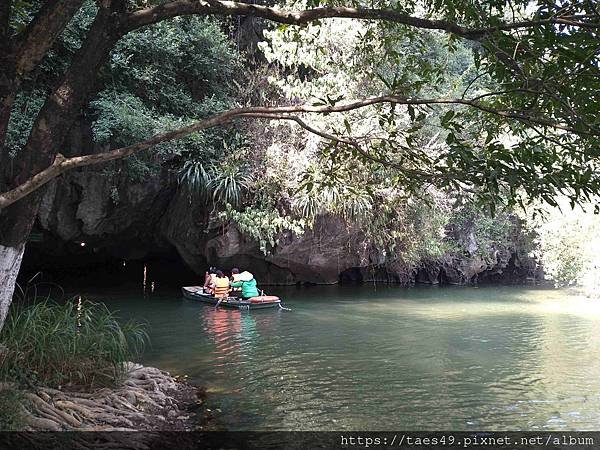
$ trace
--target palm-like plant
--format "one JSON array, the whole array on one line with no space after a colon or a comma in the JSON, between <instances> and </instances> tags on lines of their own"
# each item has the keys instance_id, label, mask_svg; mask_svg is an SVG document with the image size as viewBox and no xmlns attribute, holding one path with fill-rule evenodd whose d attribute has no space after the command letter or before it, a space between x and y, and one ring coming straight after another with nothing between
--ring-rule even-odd
<instances>
[{"instance_id":1,"label":"palm-like plant","mask_svg":"<svg viewBox=\"0 0 600 450\"><path fill-rule=\"evenodd\" d=\"M227 162L223 165L212 164L206 165L202 162L198 161L186 161L179 173L178 179L180 184L186 185L191 192L200 196L203 200L207 201L212 200L214 204L225 205L229 204L235 207L239 207L251 188L253 179L247 167L234 162Z\"/></svg>"},{"instance_id":2,"label":"palm-like plant","mask_svg":"<svg viewBox=\"0 0 600 450\"><path fill-rule=\"evenodd\" d=\"M334 184L332 185L322 185L309 191L299 191L294 200L295 211L302 217L313 219L319 214L324 213L330 213L338 216L346 220L355 221L359 221L369 217L372 207L372 199L369 193L363 190L341 185Z\"/></svg>"},{"instance_id":3,"label":"palm-like plant","mask_svg":"<svg viewBox=\"0 0 600 450\"><path fill-rule=\"evenodd\" d=\"M212 182L212 171L210 167L207 169L204 163L199 161L187 160L179 171L178 176L178 183L187 187L191 192L199 195L205 198L210 190L210 186Z\"/></svg>"},{"instance_id":4,"label":"palm-like plant","mask_svg":"<svg viewBox=\"0 0 600 450\"><path fill-rule=\"evenodd\" d=\"M212 198L215 204L220 204L224 205L229 204L236 207L241 205L245 196L250 190L252 183L252 177L245 166L232 164L222 167L215 167L212 175L212 179L209 186L212 193Z\"/></svg>"}]
</instances>

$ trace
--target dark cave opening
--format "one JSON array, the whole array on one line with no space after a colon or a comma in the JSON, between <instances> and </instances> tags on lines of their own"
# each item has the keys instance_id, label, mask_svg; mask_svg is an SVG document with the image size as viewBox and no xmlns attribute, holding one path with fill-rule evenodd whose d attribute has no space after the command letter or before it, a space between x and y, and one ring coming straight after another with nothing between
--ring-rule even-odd
<instances>
[{"instance_id":1,"label":"dark cave opening","mask_svg":"<svg viewBox=\"0 0 600 450\"><path fill-rule=\"evenodd\" d=\"M51 242L46 238L41 242L29 242L26 248L18 280L21 286L25 286L33 278L32 282L50 282L67 287L87 288L129 286L141 285L145 282L150 290L152 285L164 287L179 287L183 285L196 285L203 283L203 276L196 274L184 262L174 247L157 248L150 251L142 251L139 246L135 247L127 243L114 243L109 247L95 247L93 243L83 242L66 242L54 238Z\"/></svg>"}]
</instances>

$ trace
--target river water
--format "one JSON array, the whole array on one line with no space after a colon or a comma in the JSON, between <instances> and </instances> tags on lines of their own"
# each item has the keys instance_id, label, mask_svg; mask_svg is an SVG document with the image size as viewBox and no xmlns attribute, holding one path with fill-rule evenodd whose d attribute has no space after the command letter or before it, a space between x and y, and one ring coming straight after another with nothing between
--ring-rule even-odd
<instances>
[{"instance_id":1,"label":"river water","mask_svg":"<svg viewBox=\"0 0 600 450\"><path fill-rule=\"evenodd\" d=\"M431 430L450 429L527 430L560 429L597 430L600 422L600 304L562 291L516 287L414 288L359 286L272 288L270 293L280 295L292 311L268 310L247 312L219 309L182 298L177 291L160 292L144 297L137 291L89 297L102 300L122 318L134 317L148 322L152 344L140 362L188 376L192 382L207 386L211 404L223 411L219 418L231 430Z\"/></svg>"}]
</instances>

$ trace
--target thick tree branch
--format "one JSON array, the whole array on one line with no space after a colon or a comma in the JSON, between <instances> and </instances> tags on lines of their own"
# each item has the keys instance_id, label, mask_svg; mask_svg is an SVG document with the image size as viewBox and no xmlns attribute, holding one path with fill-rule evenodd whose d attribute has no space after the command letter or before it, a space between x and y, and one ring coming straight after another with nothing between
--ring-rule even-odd
<instances>
[{"instance_id":1,"label":"thick tree branch","mask_svg":"<svg viewBox=\"0 0 600 450\"><path fill-rule=\"evenodd\" d=\"M25 31L16 59L16 73L18 77L21 77L29 72L38 65L72 18L82 5L83 0L59 0L44 2L44 5Z\"/></svg>"},{"instance_id":2,"label":"thick tree branch","mask_svg":"<svg viewBox=\"0 0 600 450\"><path fill-rule=\"evenodd\" d=\"M305 10L283 10L275 7L221 0L202 0L198 1L186 0L176 0L161 5L143 9L130 13L125 21L127 29L130 30L166 19L178 16L195 14L204 15L225 15L261 17L276 22L296 25L300 25L326 18L348 18L372 20L383 20L406 25L417 28L439 30L444 31L471 40L478 40L487 35L500 31L506 31L558 24L596 29L600 29L600 23L597 17L592 17L596 21L583 18L568 18L554 17L546 19L521 21L510 23L503 23L493 27L475 28L465 28L455 23L443 20L426 19L405 14L389 9L352 8L348 7L324 7Z\"/></svg>"},{"instance_id":3,"label":"thick tree branch","mask_svg":"<svg viewBox=\"0 0 600 450\"><path fill-rule=\"evenodd\" d=\"M56 86L55 90L47 99L36 119L31 132L25 145L18 155L15 164L16 179L14 181L15 186L50 164L57 152L70 128L86 102L95 84L93 80L115 44L121 36L117 31L118 26L115 11L107 8L100 8L92 24L85 40L73 58L72 63Z\"/></svg>"},{"instance_id":4,"label":"thick tree branch","mask_svg":"<svg viewBox=\"0 0 600 450\"><path fill-rule=\"evenodd\" d=\"M1 168L9 173L4 176L3 188L17 188L37 174L42 172L51 166L67 134L86 103L94 87L98 72L121 35L117 31L119 23L118 16L123 11L121 0L105 1L111 8L100 7L83 43L74 56L70 65L37 116L25 145L18 153L10 165L3 163ZM40 203L41 191L35 191L25 200L14 203L0 215L0 244L6 246L20 245L27 236L33 225Z\"/></svg>"},{"instance_id":5,"label":"thick tree branch","mask_svg":"<svg viewBox=\"0 0 600 450\"><path fill-rule=\"evenodd\" d=\"M373 105L386 103L407 105L460 104L471 106L486 112L504 117L536 124L553 127L558 129L572 131L569 127L544 119L528 117L523 115L494 110L475 101L463 99L416 99L393 95L367 98L342 104L322 106L306 105L270 107L250 107L233 109L179 129L155 136L150 139L128 146L102 153L69 158L65 158L59 154L55 157L52 164L10 191L0 194L0 209L4 208L38 189L54 178L71 169L110 161L123 158L137 153L161 143L184 137L192 133L205 129L227 124L237 118L280 119L295 121L306 129L327 139L343 142L356 145L351 139L334 136L309 126L300 119L290 115L301 113L317 113L322 114L346 112ZM387 163L381 160L376 162Z\"/></svg>"},{"instance_id":6,"label":"thick tree branch","mask_svg":"<svg viewBox=\"0 0 600 450\"><path fill-rule=\"evenodd\" d=\"M45 2L36 16L17 41L10 36L9 22L12 1L0 0L0 53L0 150L3 147L13 104L18 90L24 77L39 64L72 18L82 5L83 0L58 0ZM3 157L0 153L0 161L3 161Z\"/></svg>"},{"instance_id":7,"label":"thick tree branch","mask_svg":"<svg viewBox=\"0 0 600 450\"><path fill-rule=\"evenodd\" d=\"M0 170L3 162L3 150L6 132L10 116L11 108L15 98L14 79L14 56L12 53L12 45L10 24L10 20L12 9L12 0L0 1ZM1 179L1 169L0 171L0 181Z\"/></svg>"}]
</instances>

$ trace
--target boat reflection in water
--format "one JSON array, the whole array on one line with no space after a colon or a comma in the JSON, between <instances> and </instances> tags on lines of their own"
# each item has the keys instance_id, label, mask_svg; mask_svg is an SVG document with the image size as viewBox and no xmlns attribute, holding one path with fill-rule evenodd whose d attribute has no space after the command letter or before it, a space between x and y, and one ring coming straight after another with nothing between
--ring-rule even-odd
<instances>
[{"instance_id":1,"label":"boat reflection in water","mask_svg":"<svg viewBox=\"0 0 600 450\"><path fill-rule=\"evenodd\" d=\"M220 368L217 373L223 373L228 366L231 370L232 365L241 364L242 360L251 354L252 350L258 343L260 337L257 328L255 318L247 312L235 309L210 308L205 308L201 314L204 334L214 343L216 360L214 365Z\"/></svg>"}]
</instances>

